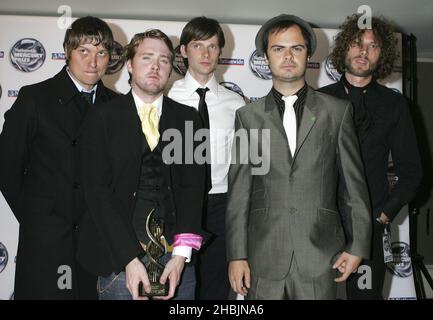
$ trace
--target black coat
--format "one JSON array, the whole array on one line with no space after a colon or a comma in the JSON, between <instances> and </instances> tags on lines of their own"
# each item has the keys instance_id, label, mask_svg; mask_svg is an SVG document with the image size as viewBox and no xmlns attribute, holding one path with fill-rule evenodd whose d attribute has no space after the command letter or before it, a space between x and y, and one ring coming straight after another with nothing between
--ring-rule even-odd
<instances>
[{"instance_id":1,"label":"black coat","mask_svg":"<svg viewBox=\"0 0 433 320\"><path fill-rule=\"evenodd\" d=\"M139 118L131 91L130 93L111 101L103 107L92 110L91 119L85 132L83 144L83 163L85 198L89 210L81 229L78 259L86 269L97 275L106 276L113 272L120 272L135 257L143 253L135 233L132 222L136 194L140 178L143 150L148 147L143 135ZM205 166L194 162L190 164L163 164L163 171L169 189L172 193L175 208L174 217L174 233L191 233L202 234L201 225L205 177ZM159 129L162 135L165 129L176 129L182 133L182 145L189 138L185 134L185 121L192 121L194 134L200 127L200 119L196 110L164 97ZM162 149L168 142L160 141ZM187 155L183 152L183 159Z\"/></svg>"},{"instance_id":2,"label":"black coat","mask_svg":"<svg viewBox=\"0 0 433 320\"><path fill-rule=\"evenodd\" d=\"M373 212L373 221L383 212L392 220L397 216L403 206L412 200L415 195L422 177L422 170L415 133L407 102L402 95L374 81L368 86L365 96L365 106L370 118L370 126L364 137L360 142L360 146ZM319 91L343 99L350 100L341 80L339 82L320 88ZM393 162L393 169L399 180L390 191L387 174L388 168L389 153L391 153Z\"/></svg>"},{"instance_id":3,"label":"black coat","mask_svg":"<svg viewBox=\"0 0 433 320\"><path fill-rule=\"evenodd\" d=\"M5 113L5 121L0 138L0 189L20 224L20 229L15 280L15 298L69 298L74 296L73 290L59 290L57 284L59 267L63 265L71 267L73 274L75 269L76 234L84 208L81 186L79 157L82 126L86 121L86 110L91 107L84 100L64 68L52 78L37 84L22 87L16 100L10 110ZM108 101L118 94L106 88L100 80L97 88L95 104Z\"/></svg>"}]
</instances>

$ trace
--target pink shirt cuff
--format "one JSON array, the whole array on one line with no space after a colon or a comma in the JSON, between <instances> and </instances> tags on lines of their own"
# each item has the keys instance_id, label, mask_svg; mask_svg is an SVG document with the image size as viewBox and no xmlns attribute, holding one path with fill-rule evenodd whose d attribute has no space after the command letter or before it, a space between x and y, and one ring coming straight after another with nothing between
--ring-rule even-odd
<instances>
[{"instance_id":1,"label":"pink shirt cuff","mask_svg":"<svg viewBox=\"0 0 433 320\"><path fill-rule=\"evenodd\" d=\"M196 250L199 250L202 244L203 238L202 236L190 233L181 233L183 234L178 234L174 235L174 240L173 247L181 246L185 246L190 247Z\"/></svg>"}]
</instances>

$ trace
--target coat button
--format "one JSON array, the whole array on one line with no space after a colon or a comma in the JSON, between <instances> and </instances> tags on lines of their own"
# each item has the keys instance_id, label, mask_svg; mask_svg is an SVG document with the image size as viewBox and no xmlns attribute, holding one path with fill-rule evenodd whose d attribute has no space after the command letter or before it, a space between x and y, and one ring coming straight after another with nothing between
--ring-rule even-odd
<instances>
[{"instance_id":1,"label":"coat button","mask_svg":"<svg viewBox=\"0 0 433 320\"><path fill-rule=\"evenodd\" d=\"M73 147L75 147L78 143L77 139L74 139L71 144L72 144Z\"/></svg>"},{"instance_id":2,"label":"coat button","mask_svg":"<svg viewBox=\"0 0 433 320\"><path fill-rule=\"evenodd\" d=\"M73 231L77 231L79 227L78 224L73 224Z\"/></svg>"},{"instance_id":3,"label":"coat button","mask_svg":"<svg viewBox=\"0 0 433 320\"><path fill-rule=\"evenodd\" d=\"M78 189L80 187L80 183L76 182L74 182L74 186L73 184L74 189Z\"/></svg>"},{"instance_id":4,"label":"coat button","mask_svg":"<svg viewBox=\"0 0 433 320\"><path fill-rule=\"evenodd\" d=\"M290 214L293 214L297 212L297 209L292 207L292 208L289 209Z\"/></svg>"}]
</instances>

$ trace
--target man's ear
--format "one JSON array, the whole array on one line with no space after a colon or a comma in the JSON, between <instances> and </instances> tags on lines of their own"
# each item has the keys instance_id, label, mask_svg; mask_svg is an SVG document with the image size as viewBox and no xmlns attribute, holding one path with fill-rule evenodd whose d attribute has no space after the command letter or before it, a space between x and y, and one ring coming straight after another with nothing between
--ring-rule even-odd
<instances>
[{"instance_id":1,"label":"man's ear","mask_svg":"<svg viewBox=\"0 0 433 320\"><path fill-rule=\"evenodd\" d=\"M126 66L129 74L130 73L131 75L132 71L132 68L131 59L128 59L126 62Z\"/></svg>"},{"instance_id":2,"label":"man's ear","mask_svg":"<svg viewBox=\"0 0 433 320\"><path fill-rule=\"evenodd\" d=\"M180 52L183 58L187 58L186 46L182 44L180 47Z\"/></svg>"}]
</instances>

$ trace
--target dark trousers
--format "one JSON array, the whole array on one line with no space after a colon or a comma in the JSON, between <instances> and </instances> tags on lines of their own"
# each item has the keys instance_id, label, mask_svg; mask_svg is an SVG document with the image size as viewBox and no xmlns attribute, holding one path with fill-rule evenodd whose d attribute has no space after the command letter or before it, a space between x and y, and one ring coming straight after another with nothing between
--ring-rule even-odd
<instances>
[{"instance_id":1,"label":"dark trousers","mask_svg":"<svg viewBox=\"0 0 433 320\"><path fill-rule=\"evenodd\" d=\"M230 288L228 277L228 265L226 257L225 232L225 215L227 203L227 193L221 194L209 194L208 196L206 208L204 216L204 229L213 235L210 239L199 252L198 257L198 298L201 300L227 300Z\"/></svg>"},{"instance_id":2,"label":"dark trousers","mask_svg":"<svg viewBox=\"0 0 433 320\"><path fill-rule=\"evenodd\" d=\"M370 275L360 273L354 273L347 279L346 286L347 299L352 300L382 300L383 296L382 294L386 270L386 266L384 262L382 233L383 234L385 226L373 220L374 227L373 228L373 232L371 254L371 260L364 260L360 266L367 266L371 271L371 288L363 288L362 282L364 284L365 277Z\"/></svg>"}]
</instances>

